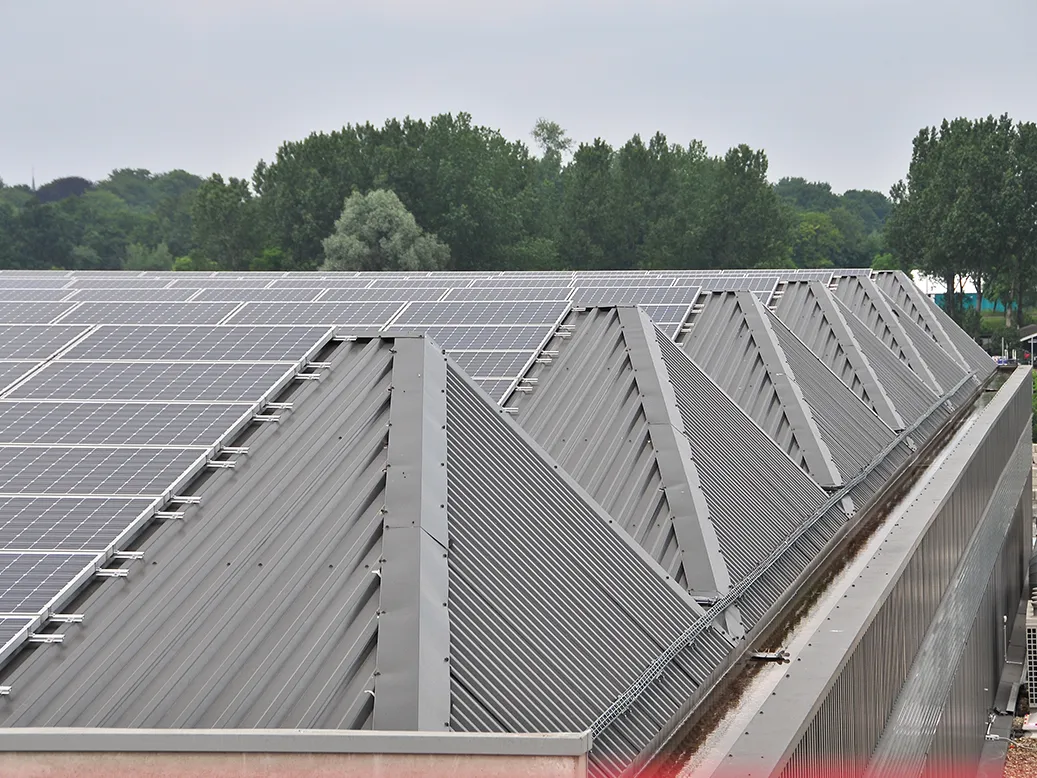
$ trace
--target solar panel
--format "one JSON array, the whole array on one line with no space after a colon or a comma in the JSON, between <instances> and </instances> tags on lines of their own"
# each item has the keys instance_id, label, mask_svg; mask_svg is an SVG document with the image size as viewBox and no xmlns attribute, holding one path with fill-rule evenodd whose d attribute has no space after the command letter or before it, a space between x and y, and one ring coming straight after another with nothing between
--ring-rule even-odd
<instances>
[{"instance_id":1,"label":"solar panel","mask_svg":"<svg viewBox=\"0 0 1037 778\"><path fill-rule=\"evenodd\" d=\"M27 625L30 621L30 617L0 617L0 646L5 644L16 636L17 633Z\"/></svg>"},{"instance_id":2,"label":"solar panel","mask_svg":"<svg viewBox=\"0 0 1037 778\"><path fill-rule=\"evenodd\" d=\"M39 554L0 554L0 612L7 614L21 613L30 615L41 609L84 568L84 556L65 553Z\"/></svg>"},{"instance_id":3,"label":"solar panel","mask_svg":"<svg viewBox=\"0 0 1037 778\"><path fill-rule=\"evenodd\" d=\"M31 402L0 401L0 444L75 445L194 446L211 444L243 414L241 406L193 404L123 404L119 403Z\"/></svg>"},{"instance_id":4,"label":"solar panel","mask_svg":"<svg viewBox=\"0 0 1037 778\"><path fill-rule=\"evenodd\" d=\"M170 279L173 288L188 289L204 289L218 285L224 288L260 289L270 285L275 278L262 274L253 274L241 275L221 273L217 275L207 275L197 276L193 274L187 275L174 273L175 277ZM297 284L288 284L288 286L300 286Z\"/></svg>"},{"instance_id":5,"label":"solar panel","mask_svg":"<svg viewBox=\"0 0 1037 778\"><path fill-rule=\"evenodd\" d=\"M257 289L252 288L215 287L201 290L184 290L196 295L192 300L201 302L218 301L251 302L276 302L311 301L320 294L320 290L312 288Z\"/></svg>"},{"instance_id":6,"label":"solar panel","mask_svg":"<svg viewBox=\"0 0 1037 778\"><path fill-rule=\"evenodd\" d=\"M71 340L87 331L86 326L0 326L0 359L29 360L47 359L61 349Z\"/></svg>"},{"instance_id":7,"label":"solar panel","mask_svg":"<svg viewBox=\"0 0 1037 778\"><path fill-rule=\"evenodd\" d=\"M534 349L551 333L551 327L541 326L491 327L467 326L453 326L451 327L434 327L426 329L426 333L436 344L445 349L489 349L493 350L508 349Z\"/></svg>"},{"instance_id":8,"label":"solar panel","mask_svg":"<svg viewBox=\"0 0 1037 778\"><path fill-rule=\"evenodd\" d=\"M401 303L392 302L384 303L332 303L315 302L311 303L248 303L226 321L233 324L303 324L348 325L366 327L379 327L387 322L402 307Z\"/></svg>"},{"instance_id":9,"label":"solar panel","mask_svg":"<svg viewBox=\"0 0 1037 778\"><path fill-rule=\"evenodd\" d=\"M71 281L70 277L41 278L37 276L11 276L4 274L0 279L4 289L61 289L66 287Z\"/></svg>"},{"instance_id":10,"label":"solar panel","mask_svg":"<svg viewBox=\"0 0 1037 778\"><path fill-rule=\"evenodd\" d=\"M152 501L146 498L2 497L0 501L0 549L79 551L101 551L111 543L131 522L148 508Z\"/></svg>"},{"instance_id":11,"label":"solar panel","mask_svg":"<svg viewBox=\"0 0 1037 778\"><path fill-rule=\"evenodd\" d=\"M106 289L110 288L137 289L160 289L170 284L170 279L161 277L125 277L118 273L101 274L93 278L89 277L74 276L70 288L83 289Z\"/></svg>"},{"instance_id":12,"label":"solar panel","mask_svg":"<svg viewBox=\"0 0 1037 778\"><path fill-rule=\"evenodd\" d=\"M14 289L4 286L0 288L0 301L20 301L24 302L35 301L61 301L73 294L70 290L62 289Z\"/></svg>"},{"instance_id":13,"label":"solar panel","mask_svg":"<svg viewBox=\"0 0 1037 778\"><path fill-rule=\"evenodd\" d=\"M159 495L199 457L199 451L191 449L114 449L55 447L13 447L0 447L0 494L101 495Z\"/></svg>"},{"instance_id":14,"label":"solar panel","mask_svg":"<svg viewBox=\"0 0 1037 778\"><path fill-rule=\"evenodd\" d=\"M86 302L81 304L61 319L61 323L114 324L218 324L238 307L236 303L205 303L183 302L179 303L161 302L118 302L96 303Z\"/></svg>"},{"instance_id":15,"label":"solar panel","mask_svg":"<svg viewBox=\"0 0 1037 778\"><path fill-rule=\"evenodd\" d=\"M451 289L443 298L444 301L561 301L567 300L572 293L572 288L568 286L544 286L540 287L468 287Z\"/></svg>"},{"instance_id":16,"label":"solar panel","mask_svg":"<svg viewBox=\"0 0 1037 778\"><path fill-rule=\"evenodd\" d=\"M504 399L504 395L510 387L513 381L509 380L493 380L487 381L477 381L478 385L491 397L493 401L498 403Z\"/></svg>"},{"instance_id":17,"label":"solar panel","mask_svg":"<svg viewBox=\"0 0 1037 778\"><path fill-rule=\"evenodd\" d=\"M0 302L0 324L46 324L51 322L74 307L71 303L49 302Z\"/></svg>"},{"instance_id":18,"label":"solar panel","mask_svg":"<svg viewBox=\"0 0 1037 778\"><path fill-rule=\"evenodd\" d=\"M419 302L410 304L393 324L401 325L460 325L553 324L566 312L569 304L562 302L510 302L492 303L488 302L459 304Z\"/></svg>"},{"instance_id":19,"label":"solar panel","mask_svg":"<svg viewBox=\"0 0 1037 778\"><path fill-rule=\"evenodd\" d=\"M683 322L688 316L690 312L690 306L686 304L682 305L653 305L641 306L646 313L656 324L678 324Z\"/></svg>"},{"instance_id":20,"label":"solar panel","mask_svg":"<svg viewBox=\"0 0 1037 778\"><path fill-rule=\"evenodd\" d=\"M481 351L477 352L463 351L447 352L468 375L477 378L505 378L510 380L519 375L523 368L535 355L536 351Z\"/></svg>"},{"instance_id":21,"label":"solar panel","mask_svg":"<svg viewBox=\"0 0 1037 778\"><path fill-rule=\"evenodd\" d=\"M534 275L520 275L484 277L472 279L471 288L479 288L486 287L490 288L503 287L528 287L551 286L555 287L570 286L573 280L573 274L547 275L538 273Z\"/></svg>"},{"instance_id":22,"label":"solar panel","mask_svg":"<svg viewBox=\"0 0 1037 778\"><path fill-rule=\"evenodd\" d=\"M283 364L202 364L133 362L129 363L57 362L48 365L30 379L9 392L6 399L37 399L125 401L255 402L290 369Z\"/></svg>"},{"instance_id":23,"label":"solar panel","mask_svg":"<svg viewBox=\"0 0 1037 778\"><path fill-rule=\"evenodd\" d=\"M645 305L654 304L693 303L699 294L699 288L684 286L644 286L614 287L600 286L596 287L585 286L577 287L573 295L573 306L586 307L621 305Z\"/></svg>"},{"instance_id":24,"label":"solar panel","mask_svg":"<svg viewBox=\"0 0 1037 778\"><path fill-rule=\"evenodd\" d=\"M0 390L4 389L38 366L38 362L0 362Z\"/></svg>"},{"instance_id":25,"label":"solar panel","mask_svg":"<svg viewBox=\"0 0 1037 778\"><path fill-rule=\"evenodd\" d=\"M378 301L388 301L397 302L438 300L448 291L448 287L427 287L423 288L405 287L396 287L392 288L374 288L370 289L356 288L330 288L324 291L318 299L322 302L328 302L351 301L355 302Z\"/></svg>"},{"instance_id":26,"label":"solar panel","mask_svg":"<svg viewBox=\"0 0 1037 778\"><path fill-rule=\"evenodd\" d=\"M67 352L62 358L68 360L121 360L224 361L298 361L331 330L327 327L291 327L231 326L209 327L202 326L150 327L103 326Z\"/></svg>"},{"instance_id":27,"label":"solar panel","mask_svg":"<svg viewBox=\"0 0 1037 778\"><path fill-rule=\"evenodd\" d=\"M119 288L115 289L107 288L92 288L71 291L70 301L79 302L144 302L148 303L171 302L185 302L199 291L194 289L181 289Z\"/></svg>"}]
</instances>

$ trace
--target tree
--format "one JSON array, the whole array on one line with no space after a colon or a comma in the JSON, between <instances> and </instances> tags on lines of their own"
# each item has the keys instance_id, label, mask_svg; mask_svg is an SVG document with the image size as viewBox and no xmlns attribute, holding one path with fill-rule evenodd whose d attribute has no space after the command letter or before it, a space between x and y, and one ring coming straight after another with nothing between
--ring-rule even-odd
<instances>
[{"instance_id":1,"label":"tree","mask_svg":"<svg viewBox=\"0 0 1037 778\"><path fill-rule=\"evenodd\" d=\"M1014 313L1017 325L1022 323L1022 306L1032 297L1037 274L1037 235L1034 225L1037 212L1037 147L1030 139L1032 125L1014 125L1007 115L996 119L944 121L939 128L925 128L916 136L907 181L898 183L892 190L894 205L886 230L887 243L902 257L914 262L923 272L944 279L946 307L952 315L962 318L955 287L965 277L973 281L977 290L977 312L982 304L984 290L995 290L996 296L1007 301L1006 317L1009 324Z\"/></svg>"},{"instance_id":2,"label":"tree","mask_svg":"<svg viewBox=\"0 0 1037 778\"><path fill-rule=\"evenodd\" d=\"M170 271L173 267L173 256L166 244L162 243L152 249L138 243L127 246L126 259L123 269L139 271Z\"/></svg>"},{"instance_id":3,"label":"tree","mask_svg":"<svg viewBox=\"0 0 1037 778\"><path fill-rule=\"evenodd\" d=\"M325 261L322 269L333 271L372 271L395 270L410 271L443 269L450 260L450 249L433 235L425 233L394 192L385 190L375 190L365 195L356 192L346 199L340 218L336 221L334 231L323 243Z\"/></svg>"},{"instance_id":4,"label":"tree","mask_svg":"<svg viewBox=\"0 0 1037 778\"><path fill-rule=\"evenodd\" d=\"M704 229L704 244L715 268L738 268L751 267L761 263L773 263L788 257L790 249L791 222L789 213L767 181L768 160L764 151L755 151L743 144L728 151L724 158L713 188L708 219Z\"/></svg>"},{"instance_id":5,"label":"tree","mask_svg":"<svg viewBox=\"0 0 1037 778\"><path fill-rule=\"evenodd\" d=\"M263 241L258 205L253 196L247 181L231 177L226 183L221 175L215 174L202 184L195 195L191 213L192 217L193 240L203 256L217 265L221 270L238 271L248 271L253 260L263 251Z\"/></svg>"},{"instance_id":6,"label":"tree","mask_svg":"<svg viewBox=\"0 0 1037 778\"><path fill-rule=\"evenodd\" d=\"M833 260L838 254L844 242L843 236L828 213L806 212L800 214L795 234L792 257L795 266L803 268L821 268L833 266Z\"/></svg>"},{"instance_id":7,"label":"tree","mask_svg":"<svg viewBox=\"0 0 1037 778\"><path fill-rule=\"evenodd\" d=\"M90 181L80 177L67 177L54 180L41 186L36 192L36 199L41 203L53 203L67 198L80 196L94 188L94 184Z\"/></svg>"}]
</instances>

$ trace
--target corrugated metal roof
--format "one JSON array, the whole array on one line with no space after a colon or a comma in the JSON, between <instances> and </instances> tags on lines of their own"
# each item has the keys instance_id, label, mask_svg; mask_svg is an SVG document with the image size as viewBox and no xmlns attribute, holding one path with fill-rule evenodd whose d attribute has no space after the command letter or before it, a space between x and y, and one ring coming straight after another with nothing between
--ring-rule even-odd
<instances>
[{"instance_id":1,"label":"corrugated metal roof","mask_svg":"<svg viewBox=\"0 0 1037 778\"><path fill-rule=\"evenodd\" d=\"M938 396L894 351L887 347L865 322L857 317L840 299L836 302L842 309L849 327L879 380L902 418L909 424L919 418L935 401Z\"/></svg>"},{"instance_id":2,"label":"corrugated metal roof","mask_svg":"<svg viewBox=\"0 0 1037 778\"><path fill-rule=\"evenodd\" d=\"M777 447L767 434L690 358L659 332L657 339L669 378L673 384L684 432L691 445L716 530L733 580L738 581L758 565L785 537L823 504L828 496L817 484Z\"/></svg>"},{"instance_id":3,"label":"corrugated metal roof","mask_svg":"<svg viewBox=\"0 0 1037 778\"><path fill-rule=\"evenodd\" d=\"M824 440L770 328L766 310L755 296L747 292L718 292L705 297L701 310L694 315L690 331L684 334L681 347L722 388L802 467L823 487L839 486L842 479Z\"/></svg>"},{"instance_id":4,"label":"corrugated metal roof","mask_svg":"<svg viewBox=\"0 0 1037 778\"><path fill-rule=\"evenodd\" d=\"M868 277L862 276L836 278L836 296L846 304L850 311L865 323L870 329L897 357L911 368L934 393L941 394L950 387L942 387L935 375L930 370L914 343L905 331L889 305L889 300Z\"/></svg>"},{"instance_id":5,"label":"corrugated metal roof","mask_svg":"<svg viewBox=\"0 0 1037 778\"><path fill-rule=\"evenodd\" d=\"M813 354L822 361L859 397L867 404L893 429L903 429L905 424L861 349L827 287L819 282L790 282L785 284L774 310L780 320L804 342Z\"/></svg>"},{"instance_id":6,"label":"corrugated metal roof","mask_svg":"<svg viewBox=\"0 0 1037 778\"><path fill-rule=\"evenodd\" d=\"M233 470L218 470L196 489L202 504L187 506L184 520L161 523L138 544L145 560L131 564L128 579L99 583L73 607L86 617L81 625L63 625L64 646L27 649L9 670L6 682L13 690L0 707L0 724L7 726L362 728L371 726L380 578L372 574L380 558L393 343L377 340L366 343L342 343L332 356L328 380L303 382L293 400L296 408L277 424L254 425L248 453Z\"/></svg>"},{"instance_id":7,"label":"corrugated metal roof","mask_svg":"<svg viewBox=\"0 0 1037 778\"><path fill-rule=\"evenodd\" d=\"M452 729L467 731L557 732L586 730L703 611L673 580L667 580L656 565L527 434L502 413L457 369L448 372L449 497ZM717 630L709 630L678 663L670 665L654 687L606 738L596 740L594 758L599 765L626 763L640 752L729 650L731 642Z\"/></svg>"},{"instance_id":8,"label":"corrugated metal roof","mask_svg":"<svg viewBox=\"0 0 1037 778\"><path fill-rule=\"evenodd\" d=\"M532 391L516 393L509 403L518 409L517 420L681 586L703 597L713 597L730 584L688 443L675 427L681 424L669 383L653 355L654 327L633 308L596 308L570 315L562 336L554 338L547 348L559 354L550 361L534 365L524 380Z\"/></svg>"},{"instance_id":9,"label":"corrugated metal roof","mask_svg":"<svg viewBox=\"0 0 1037 778\"><path fill-rule=\"evenodd\" d=\"M895 432L888 426L823 363L812 353L804 343L775 316L771 315L771 323L782 349L817 423L823 437L844 480L860 472L896 437Z\"/></svg>"},{"instance_id":10,"label":"corrugated metal roof","mask_svg":"<svg viewBox=\"0 0 1037 778\"><path fill-rule=\"evenodd\" d=\"M964 331L927 295L914 284L908 276L901 271L874 273L873 278L876 285L891 298L895 306L905 313L935 339L942 348L958 361L976 372L979 379L984 379L994 371L993 361L978 343Z\"/></svg>"}]
</instances>

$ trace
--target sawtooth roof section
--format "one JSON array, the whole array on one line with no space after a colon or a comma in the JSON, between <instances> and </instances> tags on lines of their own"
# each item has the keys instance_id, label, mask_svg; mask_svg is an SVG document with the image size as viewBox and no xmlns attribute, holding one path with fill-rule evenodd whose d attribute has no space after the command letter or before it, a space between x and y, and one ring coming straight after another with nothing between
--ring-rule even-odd
<instances>
[{"instance_id":1,"label":"sawtooth roof section","mask_svg":"<svg viewBox=\"0 0 1037 778\"><path fill-rule=\"evenodd\" d=\"M451 363L447 378L447 412L450 540L451 728L460 731L549 732L585 731L704 612L532 439ZM594 759L603 772L638 755L730 650L730 637L713 627L682 652L644 696L595 742Z\"/></svg>"},{"instance_id":2,"label":"sawtooth roof section","mask_svg":"<svg viewBox=\"0 0 1037 778\"><path fill-rule=\"evenodd\" d=\"M845 303L837 299L838 304L850 329L900 416L909 425L923 415L939 397L929 386L874 333L867 323L857 317Z\"/></svg>"},{"instance_id":3,"label":"sawtooth roof section","mask_svg":"<svg viewBox=\"0 0 1037 778\"><path fill-rule=\"evenodd\" d=\"M834 279L836 295L897 357L911 368L934 393L941 395L952 387L944 388L929 367L890 306L888 297L882 293L870 278L865 276L842 276Z\"/></svg>"},{"instance_id":4,"label":"sawtooth roof section","mask_svg":"<svg viewBox=\"0 0 1037 778\"><path fill-rule=\"evenodd\" d=\"M13 688L0 709L2 726L36 726L162 728L372 728L381 579L373 573L381 556L393 356L391 340L342 344L329 356L330 374L325 380L301 382L280 422L253 425L247 454L231 470L216 470L194 491L202 502L184 507L184 520L160 522L138 543L146 561L129 563L128 578L96 584L71 609L84 615L84 623L60 625L65 637L62 647L29 647L6 669L4 682Z\"/></svg>"},{"instance_id":5,"label":"sawtooth roof section","mask_svg":"<svg viewBox=\"0 0 1037 778\"><path fill-rule=\"evenodd\" d=\"M656 341L666 374L672 385L684 435L690 444L710 512L732 580L738 582L751 571L798 526L825 502L828 495L778 447L767 433L685 353L656 328Z\"/></svg>"},{"instance_id":6,"label":"sawtooth roof section","mask_svg":"<svg viewBox=\"0 0 1037 778\"><path fill-rule=\"evenodd\" d=\"M780 320L804 342L813 354L822 361L864 402L871 407L890 428L900 430L906 426L871 366L827 287L818 280L786 283L773 309Z\"/></svg>"},{"instance_id":7,"label":"sawtooth roof section","mask_svg":"<svg viewBox=\"0 0 1037 778\"><path fill-rule=\"evenodd\" d=\"M895 439L896 433L867 405L856 395L823 363L815 356L805 344L774 315L768 312L771 324L782 350L825 441L844 480L848 480L865 468Z\"/></svg>"},{"instance_id":8,"label":"sawtooth roof section","mask_svg":"<svg viewBox=\"0 0 1037 778\"><path fill-rule=\"evenodd\" d=\"M522 384L532 390L515 392L508 403L518 409L517 421L681 586L700 596L711 597L728 588L730 582L719 552L690 448L679 431L680 421L665 374L661 377L648 351L636 308L595 308L570 314L563 331L550 342L547 349L558 354L548 362L535 363ZM635 317L636 328L625 326L621 316Z\"/></svg>"},{"instance_id":9,"label":"sawtooth roof section","mask_svg":"<svg viewBox=\"0 0 1037 778\"><path fill-rule=\"evenodd\" d=\"M995 371L994 363L989 354L906 275L903 271L887 272L875 273L873 277L876 286L889 296L895 307L907 315L928 334L950 355L958 362L975 371L978 379L982 381Z\"/></svg>"},{"instance_id":10,"label":"sawtooth roof section","mask_svg":"<svg viewBox=\"0 0 1037 778\"><path fill-rule=\"evenodd\" d=\"M694 314L690 330L684 334L680 347L772 437L785 452L823 487L836 488L842 484L843 478L826 443L770 325L769 313L751 292L717 292L706 296L700 310Z\"/></svg>"},{"instance_id":11,"label":"sawtooth roof section","mask_svg":"<svg viewBox=\"0 0 1037 778\"><path fill-rule=\"evenodd\" d=\"M331 366L322 380L299 382L280 423L253 424L235 469L216 469L194 487L200 503L188 505L182 521L158 522L137 544L147 562L132 562L126 580L99 582L73 605L85 622L60 626L66 637L62 648L30 647L8 666L3 683L13 688L0 710L0 725L156 728L284 728L546 732L586 731L705 612L524 432L424 336L409 336L340 342L320 359ZM629 764L722 662L734 642L724 630L712 625L686 648L597 742L595 759L604 765Z\"/></svg>"}]
</instances>

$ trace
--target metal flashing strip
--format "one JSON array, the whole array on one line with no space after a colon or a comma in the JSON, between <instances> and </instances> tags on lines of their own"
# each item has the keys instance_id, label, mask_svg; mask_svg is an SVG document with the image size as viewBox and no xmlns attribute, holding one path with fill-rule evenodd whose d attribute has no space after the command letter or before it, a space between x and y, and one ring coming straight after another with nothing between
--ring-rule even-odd
<instances>
[{"instance_id":1,"label":"metal flashing strip","mask_svg":"<svg viewBox=\"0 0 1037 778\"><path fill-rule=\"evenodd\" d=\"M379 632L374 710L374 730L447 730L450 722L450 621L448 608L448 569L446 389L447 360L425 337L395 340L389 418L381 571Z\"/></svg>"},{"instance_id":2,"label":"metal flashing strip","mask_svg":"<svg viewBox=\"0 0 1037 778\"><path fill-rule=\"evenodd\" d=\"M692 450L683 432L683 423L677 406L672 384L666 379L666 368L655 336L655 327L642 311L629 307L618 307L617 311L638 388L642 396L641 403L648 425L667 499L673 514L671 518L680 548L686 582L692 593L716 598L731 587L731 579L699 480ZM727 630L736 636L743 633L739 618L727 619Z\"/></svg>"},{"instance_id":3,"label":"metal flashing strip","mask_svg":"<svg viewBox=\"0 0 1037 778\"><path fill-rule=\"evenodd\" d=\"M0 752L48 752L209 753L286 753L500 755L529 756L580 756L591 751L593 739L590 733L511 734L489 733L431 733L402 731L245 729L156 729L66 728L0 728Z\"/></svg>"},{"instance_id":4,"label":"metal flashing strip","mask_svg":"<svg viewBox=\"0 0 1037 778\"><path fill-rule=\"evenodd\" d=\"M793 372L780 346L776 335L770 326L766 310L758 299L750 292L735 292L746 324L756 343L780 401L798 442L809 472L820 485L827 488L837 488L843 485L843 476L839 471L797 383Z\"/></svg>"},{"instance_id":5,"label":"metal flashing strip","mask_svg":"<svg viewBox=\"0 0 1037 778\"><path fill-rule=\"evenodd\" d=\"M808 283L816 304L822 313L857 377L861 382L878 415L894 430L902 430L905 424L860 346L849 325L828 289L821 282L813 281Z\"/></svg>"},{"instance_id":6,"label":"metal flashing strip","mask_svg":"<svg viewBox=\"0 0 1037 778\"><path fill-rule=\"evenodd\" d=\"M816 512L758 566L754 572L742 580L710 607L642 673L638 680L619 697L592 725L591 731L597 736L607 729L625 710L629 708L676 657L701 634L719 619L727 608L733 606L792 549L802 537L828 516L857 485L865 480L890 452L907 440L909 436L952 397L974 376L970 373L953 389L931 406L930 410L905 430L882 452L878 455L873 463L830 497Z\"/></svg>"}]
</instances>

